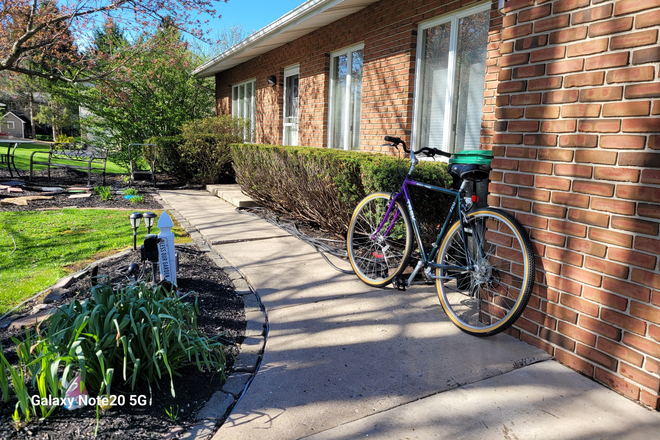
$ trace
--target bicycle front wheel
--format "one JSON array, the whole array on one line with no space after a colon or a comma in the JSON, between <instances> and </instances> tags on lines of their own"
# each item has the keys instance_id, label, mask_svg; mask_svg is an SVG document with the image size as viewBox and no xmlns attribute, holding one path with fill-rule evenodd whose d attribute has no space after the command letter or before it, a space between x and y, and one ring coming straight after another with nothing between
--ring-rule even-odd
<instances>
[{"instance_id":1,"label":"bicycle front wheel","mask_svg":"<svg viewBox=\"0 0 660 440\"><path fill-rule=\"evenodd\" d=\"M531 295L534 276L534 258L528 236L520 224L511 216L501 211L493 209L483 209L467 215L463 230L459 222L455 222L448 231L439 249L437 262L442 265L460 266L468 268L460 271L456 268L436 270L437 279L436 284L441 303L448 316L461 330L476 336L489 336L500 332L511 326L522 313Z\"/></svg>"},{"instance_id":2,"label":"bicycle front wheel","mask_svg":"<svg viewBox=\"0 0 660 440\"><path fill-rule=\"evenodd\" d=\"M382 287L388 284L407 267L411 255L412 235L410 220L402 204L397 200L387 216L388 207L390 202L390 193L378 192L365 197L358 205L355 210L350 223L347 240L348 253L350 262L357 276L368 285L376 287Z\"/></svg>"}]
</instances>

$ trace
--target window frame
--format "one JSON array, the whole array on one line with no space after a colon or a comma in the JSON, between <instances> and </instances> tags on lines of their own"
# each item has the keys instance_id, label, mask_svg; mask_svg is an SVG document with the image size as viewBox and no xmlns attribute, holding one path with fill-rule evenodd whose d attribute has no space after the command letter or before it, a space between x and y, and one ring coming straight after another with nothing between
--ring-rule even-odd
<instances>
[{"instance_id":1,"label":"window frame","mask_svg":"<svg viewBox=\"0 0 660 440\"><path fill-rule=\"evenodd\" d=\"M15 122L13 121L7 120L6 122L8 131L9 130L14 130L15 128Z\"/></svg>"},{"instance_id":2,"label":"window frame","mask_svg":"<svg viewBox=\"0 0 660 440\"><path fill-rule=\"evenodd\" d=\"M254 135L256 119L256 77L248 80L232 85L231 94L231 100L232 104L231 111L233 117L241 117L240 115L239 106L245 104L238 104L241 100L240 98L234 99L235 90L239 89L241 86L252 85L252 93L250 105L251 113L249 118L242 116L244 119L248 119L250 122L250 127L251 135ZM252 137L248 138L244 133L244 141L248 143L255 142Z\"/></svg>"},{"instance_id":3,"label":"window frame","mask_svg":"<svg viewBox=\"0 0 660 440\"><path fill-rule=\"evenodd\" d=\"M454 132L451 128L453 118L454 106L455 77L457 65L457 58L456 54L458 43L458 21L462 18L481 12L490 11L491 2L485 2L480 4L463 9L422 22L418 25L416 57L414 96L411 146L416 149L420 148L419 142L422 120L420 115L422 102L420 97L422 92L423 58L425 54L424 39L426 30L442 24L451 23L449 52L448 57L447 92L445 99L444 132L450 135L443 135L442 151L449 152L451 147L452 139ZM449 161L444 156L441 161Z\"/></svg>"},{"instance_id":4,"label":"window frame","mask_svg":"<svg viewBox=\"0 0 660 440\"><path fill-rule=\"evenodd\" d=\"M284 83L283 87L282 114L282 120L283 124L282 131L282 144L285 145L286 139L286 127L285 123L286 113L286 107L287 91L286 78L294 75L298 75L298 80L300 85L300 64L294 64L296 65L289 66L283 69L283 74L282 79ZM296 147L299 143L299 123L298 121L297 135L298 137L296 143ZM299 85L298 94L298 98L300 101L300 87ZM300 107L298 107L298 120L299 122L300 111Z\"/></svg>"},{"instance_id":5,"label":"window frame","mask_svg":"<svg viewBox=\"0 0 660 440\"><path fill-rule=\"evenodd\" d=\"M348 65L352 65L352 53L359 50L363 50L363 62L362 71L364 75L364 43L362 42L330 53L329 88L329 92L327 132L327 148L343 150L350 150L350 138L348 144L345 137L342 141L342 148L335 148L332 144L332 136L333 112L334 90L335 80L333 76L337 58L342 55L348 55L350 61ZM346 91L347 103L350 97L352 82L352 76L349 69L347 77ZM342 117L342 123L350 124L350 113L348 109ZM347 110L350 106L350 105L347 106Z\"/></svg>"}]
</instances>

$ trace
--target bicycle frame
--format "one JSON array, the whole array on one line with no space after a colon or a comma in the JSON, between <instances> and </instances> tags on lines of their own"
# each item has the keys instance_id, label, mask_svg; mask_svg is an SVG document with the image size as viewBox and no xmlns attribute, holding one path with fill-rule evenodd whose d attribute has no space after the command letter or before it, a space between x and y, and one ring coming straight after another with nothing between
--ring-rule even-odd
<instances>
[{"instance_id":1,"label":"bicycle frame","mask_svg":"<svg viewBox=\"0 0 660 440\"><path fill-rule=\"evenodd\" d=\"M397 200L401 197L405 200L407 209L412 225L416 240L419 246L421 258L407 282L408 288L411 284L413 279L422 267L427 267L435 269L440 269L460 271L468 271L471 267L471 262L466 262L467 266L447 265L439 264L432 261L436 258L441 239L445 236L455 209L458 208L461 231L465 255L470 255L467 249L467 241L465 235L463 208L464 204L461 195L468 181L463 181L461 188L457 191L444 188L416 181L411 178L410 174L414 168L414 164L410 171L406 176L399 192L392 196L386 212L383 219L374 233L371 238L375 239L387 222L395 205ZM416 186L454 196L455 198L443 225L428 255L422 241L421 233L415 215L409 191L409 186ZM384 235L387 236L390 232L398 216L398 211L395 210L391 223L386 231ZM481 249L481 245L478 235L476 236L478 249Z\"/></svg>"}]
</instances>

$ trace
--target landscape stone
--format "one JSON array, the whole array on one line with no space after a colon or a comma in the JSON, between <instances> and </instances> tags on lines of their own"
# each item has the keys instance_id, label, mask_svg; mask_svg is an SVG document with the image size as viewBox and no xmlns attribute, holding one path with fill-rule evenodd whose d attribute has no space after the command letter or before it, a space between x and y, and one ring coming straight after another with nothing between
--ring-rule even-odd
<instances>
[{"instance_id":1,"label":"landscape stone","mask_svg":"<svg viewBox=\"0 0 660 440\"><path fill-rule=\"evenodd\" d=\"M209 421L206 420L194 426L180 437L181 439L192 440L205 440L211 437L215 430L216 420Z\"/></svg>"},{"instance_id":2,"label":"landscape stone","mask_svg":"<svg viewBox=\"0 0 660 440\"><path fill-rule=\"evenodd\" d=\"M231 407L235 402L235 398L230 394L218 390L207 402L204 407L197 415L197 419L202 420L222 420L228 412Z\"/></svg>"},{"instance_id":3,"label":"landscape stone","mask_svg":"<svg viewBox=\"0 0 660 440\"><path fill-rule=\"evenodd\" d=\"M249 307L260 307L260 304L255 295L246 295L244 296L243 297L244 303L244 307L248 308Z\"/></svg>"},{"instance_id":4,"label":"landscape stone","mask_svg":"<svg viewBox=\"0 0 660 440\"><path fill-rule=\"evenodd\" d=\"M10 329L19 329L25 327L30 327L37 323L41 322L49 316L55 309L43 310L35 314L26 316L13 321L9 326Z\"/></svg>"},{"instance_id":5,"label":"landscape stone","mask_svg":"<svg viewBox=\"0 0 660 440\"><path fill-rule=\"evenodd\" d=\"M245 336L248 337L259 336L263 336L264 330L264 326L263 322L255 321L249 320L251 321L247 321L246 329L245 332Z\"/></svg>"},{"instance_id":6,"label":"landscape stone","mask_svg":"<svg viewBox=\"0 0 660 440\"><path fill-rule=\"evenodd\" d=\"M247 373L242 373L240 374L233 374L228 377L225 383L222 388L222 391L232 394L236 398L240 397L252 375Z\"/></svg>"},{"instance_id":7,"label":"landscape stone","mask_svg":"<svg viewBox=\"0 0 660 440\"><path fill-rule=\"evenodd\" d=\"M241 352L235 360L233 368L235 372L243 372L254 373L256 369L256 366L259 360L260 355L253 353L247 353Z\"/></svg>"},{"instance_id":8,"label":"landscape stone","mask_svg":"<svg viewBox=\"0 0 660 440\"><path fill-rule=\"evenodd\" d=\"M263 352L264 344L264 337L248 337L244 339L244 340L241 346L241 352L251 353L256 354L260 354Z\"/></svg>"}]
</instances>

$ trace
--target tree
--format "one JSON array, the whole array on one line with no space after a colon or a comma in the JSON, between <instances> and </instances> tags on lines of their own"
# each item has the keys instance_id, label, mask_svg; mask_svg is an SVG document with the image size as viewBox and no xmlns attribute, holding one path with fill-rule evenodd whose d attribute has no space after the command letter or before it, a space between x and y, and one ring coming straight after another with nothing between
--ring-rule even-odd
<instances>
[{"instance_id":1,"label":"tree","mask_svg":"<svg viewBox=\"0 0 660 440\"><path fill-rule=\"evenodd\" d=\"M119 54L100 51L88 51L84 57L76 44L83 44L91 38L91 33L100 23L110 19L119 24L123 24L140 41L139 36L148 34L145 30L152 29L159 25L166 16L170 17L172 26L195 37L205 39L200 15L215 16L216 12L211 5L225 0L4 0L0 4L0 70L44 78L55 81L78 82L89 81L115 73L119 67L115 63L115 70L99 71L98 64L119 58ZM138 43L124 49L135 55L145 49ZM126 61L130 56L121 57Z\"/></svg>"},{"instance_id":2,"label":"tree","mask_svg":"<svg viewBox=\"0 0 660 440\"><path fill-rule=\"evenodd\" d=\"M94 142L100 143L114 152L115 159L124 164L128 161L125 150L129 143L141 143L152 136L170 136L179 134L181 126L185 123L212 115L214 110L214 95L211 80L192 77L192 71L201 62L189 51L186 43L181 40L179 32L174 28L163 25L151 38L139 43L145 50L127 60L117 58L108 60L107 68L117 71L115 75L97 80L92 83L71 85L64 83L53 85L51 94L66 97L69 102L78 104L88 110L92 115L81 120L81 129L92 136ZM102 44L111 35L120 35L106 25L97 35L96 45ZM124 44L118 39L117 44Z\"/></svg>"},{"instance_id":3,"label":"tree","mask_svg":"<svg viewBox=\"0 0 660 440\"><path fill-rule=\"evenodd\" d=\"M195 44L193 50L201 57L205 60L209 60L218 56L233 46L237 44L256 32L255 30L247 31L243 29L242 25L238 23L234 23L228 27L224 27L214 32L212 39L213 41L211 45L206 42L200 42Z\"/></svg>"}]
</instances>

